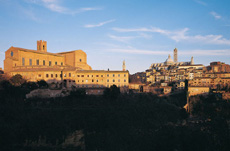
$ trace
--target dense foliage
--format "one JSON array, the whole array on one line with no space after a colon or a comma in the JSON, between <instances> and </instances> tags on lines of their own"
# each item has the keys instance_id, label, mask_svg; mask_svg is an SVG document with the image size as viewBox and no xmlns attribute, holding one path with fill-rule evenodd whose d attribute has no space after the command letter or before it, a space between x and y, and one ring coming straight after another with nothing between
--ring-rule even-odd
<instances>
[{"instance_id":1,"label":"dense foliage","mask_svg":"<svg viewBox=\"0 0 230 151\"><path fill-rule=\"evenodd\" d=\"M209 150L230 150L229 141L230 143L229 130L229 112L230 106L229 102L210 96L210 98L199 97L191 99L193 118L189 117L182 107L186 102L185 92L174 96L162 97L161 98L151 94L119 94L116 87L109 88L102 96L85 95L84 89L72 91L68 97L47 99L25 99L25 94L36 87L34 84L28 83L21 84L21 86L15 86L7 81L0 81L0 150L81 150L72 146L67 149L61 145L68 136L77 130L83 130L84 136L85 150L121 151L133 150L131 151L149 150L170 151L176 150L180 151ZM39 143L39 140L44 140L46 145Z\"/></svg>"}]
</instances>

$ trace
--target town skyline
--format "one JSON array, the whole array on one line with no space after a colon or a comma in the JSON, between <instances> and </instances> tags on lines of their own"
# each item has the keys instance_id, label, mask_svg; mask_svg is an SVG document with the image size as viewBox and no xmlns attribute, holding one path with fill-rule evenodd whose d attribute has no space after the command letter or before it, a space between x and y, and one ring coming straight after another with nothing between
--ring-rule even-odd
<instances>
[{"instance_id":1,"label":"town skyline","mask_svg":"<svg viewBox=\"0 0 230 151\"><path fill-rule=\"evenodd\" d=\"M228 7L230 3L227 0L219 2L216 0L210 1L190 0L185 2L178 0L173 2L169 1L160 2L156 1L147 2L131 1L99 1L101 2L92 1L80 2L71 0L67 2L62 0L28 0L16 1L10 0L4 1L0 0L1 4L0 16L2 23L0 26L1 35L0 48L0 67L3 67L3 61L5 57L5 51L12 46L36 50L36 40L43 40L48 41L47 50L49 52L55 53L80 49L86 52L88 56L88 62L94 70L121 70L123 60L126 60L126 68L132 74L138 72L145 71L153 63L164 62L169 54L173 57L173 49L178 48L178 61L184 61L189 60L193 55L195 63L207 65L211 62L216 61L224 62L230 64L229 58L230 52L230 12L228 12Z\"/></svg>"}]
</instances>

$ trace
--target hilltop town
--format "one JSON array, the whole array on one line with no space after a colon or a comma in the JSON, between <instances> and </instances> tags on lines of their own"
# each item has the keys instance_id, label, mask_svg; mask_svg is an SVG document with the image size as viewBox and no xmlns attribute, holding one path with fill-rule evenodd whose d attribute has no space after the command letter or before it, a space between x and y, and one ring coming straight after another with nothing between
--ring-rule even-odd
<instances>
[{"instance_id":1,"label":"hilltop town","mask_svg":"<svg viewBox=\"0 0 230 151\"><path fill-rule=\"evenodd\" d=\"M119 87L122 93L152 93L161 96L173 94L182 91L186 88L190 97L191 96L200 94L204 95L213 92L217 92L228 98L230 79L230 65L220 62L211 62L209 66L205 66L201 64L195 64L193 56L191 60L186 62L179 62L178 54L179 52L176 47L173 52L173 60L170 55L169 55L165 62L159 63L152 63L149 68L144 72L139 72L129 76L129 70L126 70L125 60L122 65L122 70L118 71L94 70L87 63L87 56L85 52L81 50L77 50L59 53L53 53L47 52L47 42L41 40L37 42L37 50L31 50L23 48L11 47L5 52L4 71L1 69L0 74L5 76L11 77L19 74L26 80L32 82L36 82L44 79L50 86L50 88L65 88L69 90L76 88L84 88L87 94L102 95L105 89L110 87L113 85Z\"/></svg>"},{"instance_id":2,"label":"hilltop town","mask_svg":"<svg viewBox=\"0 0 230 151\"><path fill-rule=\"evenodd\" d=\"M153 63L145 72L141 72L130 75L126 67L125 61L123 61L122 70L94 70L87 62L87 54L81 50L76 50L59 53L53 53L47 52L47 42L39 40L37 44L37 50L33 50L15 47L10 47L5 53L4 70L0 69L0 135L0 146L1 150L35 150L105 150L153 150L177 150L182 151L207 150L229 150L229 111L230 106L229 101L230 65L220 62L213 62L208 66L195 63L193 57L188 62L179 62L178 50L174 49L173 60L170 54L164 63Z\"/></svg>"}]
</instances>

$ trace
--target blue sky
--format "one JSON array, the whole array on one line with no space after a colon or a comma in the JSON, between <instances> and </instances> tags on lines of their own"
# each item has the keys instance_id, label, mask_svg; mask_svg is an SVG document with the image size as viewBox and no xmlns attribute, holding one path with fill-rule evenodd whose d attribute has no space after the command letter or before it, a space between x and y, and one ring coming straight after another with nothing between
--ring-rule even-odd
<instances>
[{"instance_id":1,"label":"blue sky","mask_svg":"<svg viewBox=\"0 0 230 151\"><path fill-rule=\"evenodd\" d=\"M48 52L61 52L81 49L87 53L88 57L88 63L93 69L98 70L103 69L118 70L122 70L122 61L125 60L127 68L131 73L147 70L152 63L164 62L167 58L168 54L172 54L175 47L178 49L178 61L189 61L193 55L195 63L207 65L212 61L221 61L230 64L230 1L228 0L83 0L0 0L0 67L3 67L4 53L11 46L26 48L36 50L36 40L47 40Z\"/></svg>"}]
</instances>

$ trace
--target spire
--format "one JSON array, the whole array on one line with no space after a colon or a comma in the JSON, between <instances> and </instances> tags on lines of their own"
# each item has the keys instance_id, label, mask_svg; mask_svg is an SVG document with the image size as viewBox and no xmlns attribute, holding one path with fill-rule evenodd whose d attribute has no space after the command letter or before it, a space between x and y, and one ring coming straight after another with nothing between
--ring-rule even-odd
<instances>
[{"instance_id":1,"label":"spire","mask_svg":"<svg viewBox=\"0 0 230 151\"><path fill-rule=\"evenodd\" d=\"M171 59L171 55L169 53L168 58L169 59Z\"/></svg>"},{"instance_id":2,"label":"spire","mask_svg":"<svg viewBox=\"0 0 230 151\"><path fill-rule=\"evenodd\" d=\"M195 64L194 63L194 59L192 55L191 60L191 65Z\"/></svg>"},{"instance_id":3,"label":"spire","mask_svg":"<svg viewBox=\"0 0 230 151\"><path fill-rule=\"evenodd\" d=\"M123 71L126 71L125 59L123 62L122 69L123 67Z\"/></svg>"}]
</instances>

